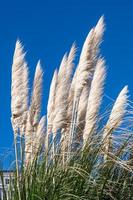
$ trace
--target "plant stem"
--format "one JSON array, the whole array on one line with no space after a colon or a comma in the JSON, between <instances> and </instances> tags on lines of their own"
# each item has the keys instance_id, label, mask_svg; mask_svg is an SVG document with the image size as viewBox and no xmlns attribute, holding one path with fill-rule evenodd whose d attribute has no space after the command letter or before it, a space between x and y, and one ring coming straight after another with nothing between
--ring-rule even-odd
<instances>
[{"instance_id":1,"label":"plant stem","mask_svg":"<svg viewBox=\"0 0 133 200\"><path fill-rule=\"evenodd\" d=\"M16 167L17 181L17 186L18 192L19 200L21 200L21 197L19 183L19 171L18 162L18 158L17 145L17 135L15 132L14 136L14 140L15 152L16 163Z\"/></svg>"},{"instance_id":2,"label":"plant stem","mask_svg":"<svg viewBox=\"0 0 133 200\"><path fill-rule=\"evenodd\" d=\"M72 118L70 132L70 138L69 143L70 141L68 148L68 156L69 154L68 158L70 158L70 155L72 150L72 146L74 135L77 118L77 114L78 106L79 101L75 101L73 107Z\"/></svg>"},{"instance_id":3,"label":"plant stem","mask_svg":"<svg viewBox=\"0 0 133 200\"><path fill-rule=\"evenodd\" d=\"M21 162L23 162L23 139L21 135L20 137L20 150Z\"/></svg>"}]
</instances>

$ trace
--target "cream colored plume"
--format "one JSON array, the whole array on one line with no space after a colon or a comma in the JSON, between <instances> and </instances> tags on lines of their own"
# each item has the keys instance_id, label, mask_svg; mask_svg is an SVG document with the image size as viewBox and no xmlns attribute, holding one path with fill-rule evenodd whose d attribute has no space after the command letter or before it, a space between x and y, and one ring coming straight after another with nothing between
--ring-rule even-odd
<instances>
[{"instance_id":1,"label":"cream colored plume","mask_svg":"<svg viewBox=\"0 0 133 200\"><path fill-rule=\"evenodd\" d=\"M81 141L82 143L83 136L83 132L85 123L85 119L87 107L88 98L89 94L89 91L90 89L88 85L85 85L82 91L80 96L78 108L77 113L76 127L76 131L75 131L76 133L74 138L74 142L77 142L75 143L80 144ZM67 141L70 141L70 137L69 140Z\"/></svg>"},{"instance_id":2,"label":"cream colored plume","mask_svg":"<svg viewBox=\"0 0 133 200\"><path fill-rule=\"evenodd\" d=\"M33 146L35 138L35 135L37 130L37 126L38 126L41 109L41 100L42 90L43 72L40 63L38 61L35 73L33 85L33 89L32 94L30 107L28 112L27 115L26 131L25 136L25 159L28 160L32 157L33 150Z\"/></svg>"},{"instance_id":3,"label":"cream colored plume","mask_svg":"<svg viewBox=\"0 0 133 200\"><path fill-rule=\"evenodd\" d=\"M28 77L29 75L27 63L25 62L23 66L22 78L23 84L22 96L22 100L23 104L22 104L24 112L25 111L29 110L28 109L29 103L29 81Z\"/></svg>"},{"instance_id":4,"label":"cream colored plume","mask_svg":"<svg viewBox=\"0 0 133 200\"><path fill-rule=\"evenodd\" d=\"M54 112L53 129L53 133L56 133L57 130L63 127L65 123L66 113L67 104L66 93L67 87L68 87L66 79L66 73L67 61L67 57L65 56L62 61L59 69L58 78L57 86L56 91L55 104L56 105L55 108Z\"/></svg>"},{"instance_id":5,"label":"cream colored plume","mask_svg":"<svg viewBox=\"0 0 133 200\"><path fill-rule=\"evenodd\" d=\"M41 110L41 104L42 88L43 76L43 72L41 67L40 60L37 64L37 65L34 78L33 87L31 102L29 113L31 117L32 125L35 126L38 124Z\"/></svg>"},{"instance_id":6,"label":"cream colored plume","mask_svg":"<svg viewBox=\"0 0 133 200\"><path fill-rule=\"evenodd\" d=\"M43 137L46 132L46 116L44 116L40 119L37 129L36 134L36 138L39 139L40 138L41 140L42 137L42 135Z\"/></svg>"},{"instance_id":7,"label":"cream colored plume","mask_svg":"<svg viewBox=\"0 0 133 200\"><path fill-rule=\"evenodd\" d=\"M73 111L74 105L73 107L74 101L75 86L76 82L76 71L75 71L72 81L70 85L68 96L68 103L66 115L67 116L66 118L67 124L65 130L63 138L64 136L64 138L62 142L62 147L63 151L67 151L69 146L70 149L71 136L71 132L73 124L73 113L74 109Z\"/></svg>"},{"instance_id":8,"label":"cream colored plume","mask_svg":"<svg viewBox=\"0 0 133 200\"><path fill-rule=\"evenodd\" d=\"M38 149L39 149L40 145L44 143L44 138L46 135L46 118L44 115L40 120L36 131L34 140L32 141L34 141L33 144L33 152L36 153L37 153Z\"/></svg>"},{"instance_id":9,"label":"cream colored plume","mask_svg":"<svg viewBox=\"0 0 133 200\"><path fill-rule=\"evenodd\" d=\"M73 77L70 87L68 97L68 105L67 114L68 128L69 130L70 126L69 128L72 118L72 113L73 109L74 97L75 90L76 78L76 74L77 68L76 70Z\"/></svg>"},{"instance_id":10,"label":"cream colored plume","mask_svg":"<svg viewBox=\"0 0 133 200\"><path fill-rule=\"evenodd\" d=\"M60 65L58 73L58 84L59 84L61 80L62 82L62 77L64 76L66 72L67 60L67 55L66 52L62 59Z\"/></svg>"},{"instance_id":11,"label":"cream colored plume","mask_svg":"<svg viewBox=\"0 0 133 200\"><path fill-rule=\"evenodd\" d=\"M82 48L82 49L79 61L78 66L75 72L73 80L71 86L70 91L68 112L68 118L70 117L71 122L70 135L73 135L69 137L73 138L74 131L76 123L75 112L77 112L78 108L79 100L80 96L85 85L88 85L90 88L92 78L94 73L96 63L98 54L99 52L99 46L101 42L101 39L103 35L104 29L104 25L103 18L100 18L95 28L91 29L86 39ZM71 143L73 139L71 139Z\"/></svg>"},{"instance_id":12,"label":"cream colored plume","mask_svg":"<svg viewBox=\"0 0 133 200\"><path fill-rule=\"evenodd\" d=\"M20 42L18 41L17 40L15 50L13 58L12 71L12 82L11 95L12 99L11 103L12 115L20 115L22 112L22 97L21 93L22 85L22 74L24 61L24 57L25 55L23 51L23 48Z\"/></svg>"},{"instance_id":13,"label":"cream colored plume","mask_svg":"<svg viewBox=\"0 0 133 200\"><path fill-rule=\"evenodd\" d=\"M72 81L72 77L74 65L74 61L76 54L76 47L75 42L72 46L68 55L67 62L67 66L66 77L68 80L68 82L71 82ZM69 86L70 88L70 84L68 84Z\"/></svg>"},{"instance_id":14,"label":"cream colored plume","mask_svg":"<svg viewBox=\"0 0 133 200\"><path fill-rule=\"evenodd\" d=\"M110 136L111 137L112 132L120 126L123 120L124 114L125 116L126 110L128 97L127 93L128 95L128 88L129 87L125 86L120 93L117 98L112 109L111 113L104 129L103 138L104 145L105 151L108 151L110 147L111 140Z\"/></svg>"},{"instance_id":15,"label":"cream colored plume","mask_svg":"<svg viewBox=\"0 0 133 200\"><path fill-rule=\"evenodd\" d=\"M65 148L67 141L66 135L66 128L69 122L68 123L67 111L69 108L68 98L69 96L69 92L71 84L73 71L74 65L74 61L76 52L76 48L75 44L73 44L67 58L66 53L64 57L63 58L63 62L62 60L58 75L58 81L56 94L56 101L55 106L56 104L54 115L55 116L53 122L53 129L54 137L58 129L63 129L61 130L62 136L61 134L62 140L62 144L61 145L63 149ZM63 139L64 137L65 139L64 141ZM64 130L65 128L65 131L62 130Z\"/></svg>"},{"instance_id":16,"label":"cream colored plume","mask_svg":"<svg viewBox=\"0 0 133 200\"><path fill-rule=\"evenodd\" d=\"M84 85L88 83L88 77L92 78L94 70L95 69L96 59L98 55L99 51L99 45L100 45L104 30L104 22L103 17L101 17L96 26L96 27L91 30L87 37L85 41L82 49L78 66L76 74L76 80L75 97L76 99L79 98L79 97L84 86Z\"/></svg>"},{"instance_id":17,"label":"cream colored plume","mask_svg":"<svg viewBox=\"0 0 133 200\"><path fill-rule=\"evenodd\" d=\"M67 112L68 102L68 97L71 81L72 72L73 72L74 63L73 63L74 61L76 50L75 44L73 44L69 54L67 58L66 53L65 56L64 56L59 69L58 78L57 88L56 93L59 95L56 95L55 101L55 105L56 105L54 113L53 128L53 132L56 132L59 128L63 128L66 126L67 120L66 122L67 117L66 112Z\"/></svg>"},{"instance_id":18,"label":"cream colored plume","mask_svg":"<svg viewBox=\"0 0 133 200\"><path fill-rule=\"evenodd\" d=\"M64 119L66 122L65 127L65 131L62 132L62 150L64 151L66 147L69 140L69 136L68 134L69 130L68 130L70 126L70 120L71 116L69 116L70 111L72 107L72 105L73 99L71 98L73 94L72 91L71 87L71 83L73 80L72 78L74 66L74 62L76 54L76 47L75 42L72 46L68 55L67 62L66 72L65 76L66 82L66 88L65 86L66 94L65 96L66 100L66 104L67 106L65 107L66 113L65 119Z\"/></svg>"},{"instance_id":19,"label":"cream colored plume","mask_svg":"<svg viewBox=\"0 0 133 200\"><path fill-rule=\"evenodd\" d=\"M18 130L18 128L21 123L21 118L23 111L24 113L23 102L23 93L22 95L23 87L23 75L22 77L23 72L23 68L25 61L25 53L23 52L23 48L19 40L17 40L15 48L14 57L13 55L12 73L12 78L11 95L11 102L12 120L11 118L13 127L15 134Z\"/></svg>"},{"instance_id":20,"label":"cream colored plume","mask_svg":"<svg viewBox=\"0 0 133 200\"><path fill-rule=\"evenodd\" d=\"M49 94L47 109L47 134L51 133L53 122L54 117L53 114L55 107L55 97L57 93L56 92L57 82L58 78L58 74L57 70L55 70L51 84Z\"/></svg>"},{"instance_id":21,"label":"cream colored plume","mask_svg":"<svg viewBox=\"0 0 133 200\"><path fill-rule=\"evenodd\" d=\"M23 66L23 71L22 75L23 87L21 92L22 94L22 103L23 111L24 111L21 118L20 133L21 135L25 134L26 128L27 119L27 115L29 104L29 84L28 73L29 75L28 71L28 67L26 61Z\"/></svg>"},{"instance_id":22,"label":"cream colored plume","mask_svg":"<svg viewBox=\"0 0 133 200\"><path fill-rule=\"evenodd\" d=\"M36 128L31 125L30 117L28 113L27 123L25 139L25 163L27 163L32 162L35 155L38 152L40 145L44 143L44 138L46 135L46 117L44 116L41 118Z\"/></svg>"},{"instance_id":23,"label":"cream colored plume","mask_svg":"<svg viewBox=\"0 0 133 200\"><path fill-rule=\"evenodd\" d=\"M79 134L83 133L84 123L85 125L85 119L87 107L89 92L90 89L88 85L85 85L82 91L79 101L77 116L77 125L76 125L78 130L78 134L77 136L79 139L80 135Z\"/></svg>"},{"instance_id":24,"label":"cream colored plume","mask_svg":"<svg viewBox=\"0 0 133 200\"><path fill-rule=\"evenodd\" d=\"M98 48L99 46L102 41L103 34L105 29L104 18L104 16L102 16L99 20L97 24L94 29L94 35L95 33L94 40L95 46L94 50L96 54L99 52L96 52L100 50Z\"/></svg>"},{"instance_id":25,"label":"cream colored plume","mask_svg":"<svg viewBox=\"0 0 133 200\"><path fill-rule=\"evenodd\" d=\"M67 116L68 126L70 125L71 117L72 117L72 113L73 101L74 96L75 80L76 73L75 71L74 76L71 81L71 77L73 70L74 66L74 62L73 64L75 58L76 52L76 48L75 44L73 44L69 54L68 56L67 67L67 71L69 79L68 82L71 82L67 85L69 86L68 91L68 101Z\"/></svg>"},{"instance_id":26,"label":"cream colored plume","mask_svg":"<svg viewBox=\"0 0 133 200\"><path fill-rule=\"evenodd\" d=\"M92 132L96 124L97 120L97 116L101 103L103 91L103 87L105 78L105 64L103 59L98 59L96 66L96 68L94 74L93 80L92 80L90 92L87 105L87 109L85 121L85 126L83 134L83 139L84 145L85 145L87 141L92 134L91 132Z\"/></svg>"}]
</instances>

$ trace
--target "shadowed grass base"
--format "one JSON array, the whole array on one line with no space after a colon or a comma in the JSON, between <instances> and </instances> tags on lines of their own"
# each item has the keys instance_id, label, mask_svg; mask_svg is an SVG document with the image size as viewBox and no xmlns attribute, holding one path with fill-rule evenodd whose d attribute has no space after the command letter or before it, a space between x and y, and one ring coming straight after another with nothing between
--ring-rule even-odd
<instances>
[{"instance_id":1,"label":"shadowed grass base","mask_svg":"<svg viewBox=\"0 0 133 200\"><path fill-rule=\"evenodd\" d=\"M55 155L54 162L50 161L46 168L46 157L44 153L41 157L41 161L39 161L40 157L40 153L36 155L32 165L29 165L26 169L22 168L21 175L19 181L21 197L22 200L87 200L126 200L131 200L133 196L133 180L132 163L130 159L130 163L123 159L122 158L129 142L127 140L119 149L114 155L110 153L105 161L103 156L103 152L100 144L94 144L89 146L89 148L87 144L84 151L79 150L75 151L68 162L67 160L63 166L62 154ZM17 200L20 198L18 196L17 183L18 182L14 181L14 185L10 186L10 191L9 189L10 196L10 200Z\"/></svg>"}]
</instances>

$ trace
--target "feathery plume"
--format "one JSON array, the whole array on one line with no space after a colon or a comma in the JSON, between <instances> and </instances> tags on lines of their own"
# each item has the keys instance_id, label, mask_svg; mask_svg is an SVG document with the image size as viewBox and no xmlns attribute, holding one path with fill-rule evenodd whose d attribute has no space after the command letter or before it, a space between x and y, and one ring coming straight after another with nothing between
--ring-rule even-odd
<instances>
[{"instance_id":1,"label":"feathery plume","mask_svg":"<svg viewBox=\"0 0 133 200\"><path fill-rule=\"evenodd\" d=\"M104 16L101 16L101 17L98 22L94 29L94 34L95 34L94 38L95 48L94 47L95 54L97 50L97 54L99 50L99 46L102 41L103 34L105 29Z\"/></svg>"},{"instance_id":2,"label":"feathery plume","mask_svg":"<svg viewBox=\"0 0 133 200\"><path fill-rule=\"evenodd\" d=\"M70 98L69 97L70 90L72 79L73 70L74 66L74 61L76 54L76 47L75 42L72 46L68 55L66 66L66 72L64 74L65 80L65 84L66 82L64 89L64 99L66 103L65 103L66 105L64 107L64 111L67 113L70 108L69 106L71 106L68 104L72 102L69 102ZM65 118L64 119L65 123L66 123L64 127L65 127L65 131L62 132L62 140L61 138L62 144L61 143L62 149L63 153L67 145L68 137L69 137L67 133L68 133L68 128L70 125L70 119L67 114L65 114Z\"/></svg>"},{"instance_id":3,"label":"feathery plume","mask_svg":"<svg viewBox=\"0 0 133 200\"><path fill-rule=\"evenodd\" d=\"M98 59L95 72L94 71L94 76L92 81L91 86L90 92L87 105L87 109L85 122L85 126L83 134L83 139L84 145L85 145L89 137L91 137L91 132L93 129L97 121L97 116L101 103L103 91L103 86L105 78L105 64L103 59Z\"/></svg>"},{"instance_id":4,"label":"feathery plume","mask_svg":"<svg viewBox=\"0 0 133 200\"><path fill-rule=\"evenodd\" d=\"M23 66L22 78L23 84L22 96L22 100L23 104L22 102L23 110L26 111L28 110L29 98L29 81L28 77L29 75L27 63L25 62Z\"/></svg>"},{"instance_id":5,"label":"feathery plume","mask_svg":"<svg viewBox=\"0 0 133 200\"><path fill-rule=\"evenodd\" d=\"M26 130L25 139L25 159L26 161L32 159L33 151L33 146L35 138L35 133L36 133L39 120L41 109L41 94L42 90L43 72L40 63L41 62L38 62L36 68L33 85L33 88L31 102L29 110L27 116Z\"/></svg>"},{"instance_id":6,"label":"feathery plume","mask_svg":"<svg viewBox=\"0 0 133 200\"><path fill-rule=\"evenodd\" d=\"M85 123L85 119L87 107L88 100L90 87L89 89L88 85L85 85L81 93L81 95L79 101L77 116L77 123L76 127L77 125L76 136L76 141L79 142L81 141L83 135L82 135L84 128Z\"/></svg>"},{"instance_id":7,"label":"feathery plume","mask_svg":"<svg viewBox=\"0 0 133 200\"><path fill-rule=\"evenodd\" d=\"M65 75L67 62L67 55L66 52L62 59L60 65L58 73L58 84L61 80L62 82L62 77Z\"/></svg>"},{"instance_id":8,"label":"feathery plume","mask_svg":"<svg viewBox=\"0 0 133 200\"><path fill-rule=\"evenodd\" d=\"M71 146L73 140L75 129L76 124L77 122L77 118L76 114L78 109L79 99L82 92L84 86L87 85L90 87L91 86L91 82L94 72L98 54L99 52L99 47L104 30L104 25L103 18L101 18L98 22L95 28L91 29L83 45L80 57L78 66L74 76L74 78L77 80L74 80L75 89L74 87L74 97L72 109L72 121L70 131L70 138L71 138L69 147L70 146Z\"/></svg>"},{"instance_id":9,"label":"feathery plume","mask_svg":"<svg viewBox=\"0 0 133 200\"><path fill-rule=\"evenodd\" d=\"M33 89L31 103L29 112L30 112L32 124L34 126L36 126L38 123L41 110L41 103L42 89L43 73L40 62L40 60L37 64L37 65L34 78Z\"/></svg>"},{"instance_id":10,"label":"feathery plume","mask_svg":"<svg viewBox=\"0 0 133 200\"><path fill-rule=\"evenodd\" d=\"M67 86L66 75L67 59L66 55L65 55L62 60L59 70L58 76L58 80L57 84L56 93L59 95L56 95L55 100L55 106L56 104L54 112L53 127L53 133L56 133L58 129L63 128L65 126L66 120L65 122L66 116L67 100L66 92L67 90L68 84Z\"/></svg>"},{"instance_id":11,"label":"feathery plume","mask_svg":"<svg viewBox=\"0 0 133 200\"><path fill-rule=\"evenodd\" d=\"M77 116L77 124L81 124L79 123L82 122L84 119L86 111L87 103L88 102L89 90L88 85L85 85L82 91L79 101L78 111Z\"/></svg>"},{"instance_id":12,"label":"feathery plume","mask_svg":"<svg viewBox=\"0 0 133 200\"><path fill-rule=\"evenodd\" d=\"M79 98L82 90L85 84L87 84L88 76L89 78L89 73L93 68L94 67L92 61L93 63L93 58L91 58L92 56L91 57L92 46L94 34L94 29L92 29L89 33L86 39L81 52L79 63L76 71L76 75L75 78L76 76L75 92L75 98Z\"/></svg>"},{"instance_id":13,"label":"feathery plume","mask_svg":"<svg viewBox=\"0 0 133 200\"><path fill-rule=\"evenodd\" d=\"M36 137L40 140L42 137L42 135L43 137L46 132L46 116L43 116L40 120L38 125L36 133Z\"/></svg>"},{"instance_id":14,"label":"feathery plume","mask_svg":"<svg viewBox=\"0 0 133 200\"><path fill-rule=\"evenodd\" d=\"M29 103L29 86L28 71L28 67L26 62L24 62L22 75L23 87L21 93L22 91L22 101L23 113L21 118L20 133L22 135L25 133L26 129L26 125L27 115Z\"/></svg>"},{"instance_id":15,"label":"feathery plume","mask_svg":"<svg viewBox=\"0 0 133 200\"><path fill-rule=\"evenodd\" d=\"M76 54L76 46L74 42L70 50L67 60L67 66L66 77L68 80L68 82L71 82L72 81L72 77L74 65L74 61ZM69 86L70 88L70 84L68 84Z\"/></svg>"},{"instance_id":16,"label":"feathery plume","mask_svg":"<svg viewBox=\"0 0 133 200\"><path fill-rule=\"evenodd\" d=\"M35 134L35 138L33 144L33 155L35 155L39 149L40 145L43 144L44 140L44 136L47 136L45 135L46 133L46 118L44 115L40 120Z\"/></svg>"},{"instance_id":17,"label":"feathery plume","mask_svg":"<svg viewBox=\"0 0 133 200\"><path fill-rule=\"evenodd\" d=\"M79 100L80 96L85 85L89 85L90 88L91 83L91 79L92 79L95 68L97 58L99 51L99 47L104 30L104 25L103 18L101 18L98 22L95 28L91 29L83 45L79 61L78 66L75 72L72 83L71 84L70 91L68 99L68 106L67 117L71 120L71 124L67 131L67 132L71 132L69 134L69 143L68 145L70 149L73 142L74 135L77 122L77 115ZM68 121L69 124L69 120Z\"/></svg>"},{"instance_id":18,"label":"feathery plume","mask_svg":"<svg viewBox=\"0 0 133 200\"><path fill-rule=\"evenodd\" d=\"M70 124L71 119L72 115L72 111L73 103L74 94L75 80L76 73L75 71L74 76L71 81L71 77L74 66L73 62L76 54L76 48L75 44L73 44L69 54L68 56L67 69L68 77L70 78L68 78L70 81L69 80L70 84L68 84L69 88L68 91L69 89L68 94L68 102L67 115L68 127Z\"/></svg>"},{"instance_id":19,"label":"feathery plume","mask_svg":"<svg viewBox=\"0 0 133 200\"><path fill-rule=\"evenodd\" d=\"M56 91L58 95L56 95L55 102L56 107L55 108L53 126L53 131L55 132L60 128L64 128L62 127L66 126L66 115L68 103L68 95L70 87L71 81L71 77L73 70L74 65L73 62L75 57L76 49L75 44L72 45L68 58L65 53L65 55L62 60L59 70L58 77L57 91Z\"/></svg>"},{"instance_id":20,"label":"feathery plume","mask_svg":"<svg viewBox=\"0 0 133 200\"><path fill-rule=\"evenodd\" d=\"M52 127L54 116L53 117L53 112L55 108L55 104L56 88L57 86L58 74L57 70L55 70L51 83L50 88L48 101L47 110L47 134L51 133Z\"/></svg>"},{"instance_id":21,"label":"feathery plume","mask_svg":"<svg viewBox=\"0 0 133 200\"><path fill-rule=\"evenodd\" d=\"M104 147L106 152L108 152L109 148L110 148L111 138L110 138L113 131L118 128L121 124L123 120L123 118L126 112L127 103L128 95L127 96L128 91L128 87L126 86L125 86L120 93L117 98L112 109L111 113L104 129L103 137Z\"/></svg>"},{"instance_id":22,"label":"feathery plume","mask_svg":"<svg viewBox=\"0 0 133 200\"><path fill-rule=\"evenodd\" d=\"M12 118L11 116L12 125L14 133L14 145L15 149L16 167L17 185L19 199L21 199L19 183L19 173L18 158L17 139L18 130L22 124L22 116L24 111L23 104L23 93L22 95L23 87L23 75L22 77L23 72L23 68L25 61L25 53L23 52L23 48L19 40L17 40L15 48L14 57L13 55L12 73L12 77L11 96L11 104Z\"/></svg>"},{"instance_id":23,"label":"feathery plume","mask_svg":"<svg viewBox=\"0 0 133 200\"><path fill-rule=\"evenodd\" d=\"M78 66L76 74L76 83L75 94L75 98L79 98L79 97L84 86L84 85L88 83L88 77L90 77L90 79L93 75L96 62L97 57L99 52L99 45L100 45L104 30L104 22L103 17L101 17L96 26L96 27L91 30L88 35L86 39L82 49Z\"/></svg>"},{"instance_id":24,"label":"feathery plume","mask_svg":"<svg viewBox=\"0 0 133 200\"><path fill-rule=\"evenodd\" d=\"M72 118L72 114L74 99L75 86L76 82L76 74L77 68L76 70L73 77L70 87L68 97L68 103L67 116L68 126L70 126L70 123Z\"/></svg>"},{"instance_id":25,"label":"feathery plume","mask_svg":"<svg viewBox=\"0 0 133 200\"><path fill-rule=\"evenodd\" d=\"M12 78L11 95L11 102L12 120L12 124L15 134L18 130L18 129L20 122L20 116L22 115L23 111L23 95L22 97L23 83L22 78L24 62L25 62L24 57L25 59L25 53L23 52L23 48L19 40L17 40L15 48L14 56L13 56L12 73Z\"/></svg>"},{"instance_id":26,"label":"feathery plume","mask_svg":"<svg viewBox=\"0 0 133 200\"><path fill-rule=\"evenodd\" d=\"M85 85L82 91L80 96L78 108L77 113L76 129L75 134L73 140L74 143L78 145L82 142L83 138L83 132L85 123L85 119L87 107L87 105L89 93L90 87L89 89L88 85ZM67 141L70 141L70 137L69 140Z\"/></svg>"}]
</instances>

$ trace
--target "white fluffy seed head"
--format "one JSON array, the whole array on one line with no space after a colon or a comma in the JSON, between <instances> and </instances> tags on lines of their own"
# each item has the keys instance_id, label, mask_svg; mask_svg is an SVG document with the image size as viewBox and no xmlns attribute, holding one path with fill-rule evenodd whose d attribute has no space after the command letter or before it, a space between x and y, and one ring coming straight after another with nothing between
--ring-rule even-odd
<instances>
[{"instance_id":1,"label":"white fluffy seed head","mask_svg":"<svg viewBox=\"0 0 133 200\"><path fill-rule=\"evenodd\" d=\"M79 98L80 95L85 84L87 84L87 81L90 73L93 68L93 59L91 54L92 48L93 39L94 35L94 29L92 29L88 35L84 43L81 53L79 63L76 71L76 75L75 78L76 76L75 93L75 98Z\"/></svg>"},{"instance_id":2,"label":"white fluffy seed head","mask_svg":"<svg viewBox=\"0 0 133 200\"><path fill-rule=\"evenodd\" d=\"M59 68L58 77L57 85L56 89L56 93L57 95L55 97L55 107L53 113L53 125L52 130L55 134L57 130L63 126L64 122L64 117L65 117L64 115L66 103L65 104L66 99L65 98L66 86L67 88L66 83L66 72L67 62L67 58L66 54L64 55Z\"/></svg>"},{"instance_id":3,"label":"white fluffy seed head","mask_svg":"<svg viewBox=\"0 0 133 200\"><path fill-rule=\"evenodd\" d=\"M58 78L58 72L59 71L55 70L51 83L50 88L48 101L47 110L47 134L51 133L53 122L53 118L54 118L53 114L55 107L55 102L56 90Z\"/></svg>"},{"instance_id":4,"label":"white fluffy seed head","mask_svg":"<svg viewBox=\"0 0 133 200\"><path fill-rule=\"evenodd\" d=\"M12 71L12 78L11 95L11 104L12 116L20 116L22 112L22 96L21 92L23 87L22 82L22 76L24 61L25 63L24 58L25 54L24 54L22 45L21 45L20 41L17 41L16 43L15 50L13 58Z\"/></svg>"},{"instance_id":5,"label":"white fluffy seed head","mask_svg":"<svg viewBox=\"0 0 133 200\"><path fill-rule=\"evenodd\" d=\"M129 87L125 86L120 93L117 98L115 102L110 115L103 132L103 148L106 154L104 155L104 159L107 159L107 154L112 145L112 141L111 136L113 131L117 129L121 124L123 122L123 118L126 112L127 103L128 95L127 96L128 92L128 88Z\"/></svg>"},{"instance_id":6,"label":"white fluffy seed head","mask_svg":"<svg viewBox=\"0 0 133 200\"><path fill-rule=\"evenodd\" d=\"M66 52L62 59L59 69L58 76L58 84L62 79L62 78L66 73L67 59L67 55Z\"/></svg>"},{"instance_id":7,"label":"white fluffy seed head","mask_svg":"<svg viewBox=\"0 0 133 200\"><path fill-rule=\"evenodd\" d=\"M96 61L99 51L99 45L100 45L104 30L104 25L103 16L98 22L95 28L92 29L88 35L86 39L82 49L78 66L76 74L76 85L75 94L75 98L79 98L80 95L84 85L87 84L88 78L88 77L92 77L94 72Z\"/></svg>"},{"instance_id":8,"label":"white fluffy seed head","mask_svg":"<svg viewBox=\"0 0 133 200\"><path fill-rule=\"evenodd\" d=\"M91 132L94 128L96 124L97 120L97 115L101 104L103 91L103 87L106 73L105 70L105 64L103 59L98 59L96 67L93 78L91 85L90 93L89 96L87 105L87 109L85 122L85 126L83 135L84 143L86 143L86 142L91 135Z\"/></svg>"},{"instance_id":9,"label":"white fluffy seed head","mask_svg":"<svg viewBox=\"0 0 133 200\"><path fill-rule=\"evenodd\" d=\"M26 116L24 112L27 111L28 107L28 70L27 65L25 61L25 54L23 50L23 47L19 40L17 40L16 44L13 58L12 71L12 79L11 98L12 121L12 125L15 133L18 132L18 128L20 128L21 129L25 122L24 121L25 116ZM22 132L21 130L20 132Z\"/></svg>"},{"instance_id":10,"label":"white fluffy seed head","mask_svg":"<svg viewBox=\"0 0 133 200\"><path fill-rule=\"evenodd\" d=\"M46 117L44 116L40 119L37 129L36 136L37 138L41 138L43 135L44 137L44 135L46 131Z\"/></svg>"},{"instance_id":11,"label":"white fluffy seed head","mask_svg":"<svg viewBox=\"0 0 133 200\"><path fill-rule=\"evenodd\" d=\"M73 77L71 77L73 73L74 64L74 60L76 55L76 45L74 42L73 44L68 55L67 62L67 69L66 74L67 80L68 78L71 82L71 78Z\"/></svg>"},{"instance_id":12,"label":"white fluffy seed head","mask_svg":"<svg viewBox=\"0 0 133 200\"><path fill-rule=\"evenodd\" d=\"M106 125L105 128L104 134L103 137L104 139L110 131L113 130L117 129L121 124L123 120L123 118L126 112L127 103L128 95L127 96L128 92L128 88L126 85L121 91L116 100L113 107L110 115Z\"/></svg>"},{"instance_id":13,"label":"white fluffy seed head","mask_svg":"<svg viewBox=\"0 0 133 200\"><path fill-rule=\"evenodd\" d=\"M70 124L71 117L72 115L72 110L73 102L74 94L75 82L75 78L76 74L75 76L76 73L74 73L74 77L72 79L71 77L73 70L74 66L74 62L73 64L76 54L76 47L75 42L72 46L72 47L68 56L67 71L69 79L68 82L68 95L67 100L68 98L67 103L68 104L67 111L67 123Z\"/></svg>"},{"instance_id":14,"label":"white fluffy seed head","mask_svg":"<svg viewBox=\"0 0 133 200\"><path fill-rule=\"evenodd\" d=\"M85 117L87 106L88 99L89 93L89 89L91 89L87 86L89 85L85 85L82 91L79 101L78 109L77 118L77 125L80 129L79 125L80 127L80 123L84 123L85 119Z\"/></svg>"},{"instance_id":15,"label":"white fluffy seed head","mask_svg":"<svg viewBox=\"0 0 133 200\"><path fill-rule=\"evenodd\" d=\"M41 104L42 88L43 76L43 72L41 67L40 60L37 64L37 65L34 78L33 87L32 96L30 108L30 113L32 120L32 125L35 126L37 125L39 120L41 109Z\"/></svg>"},{"instance_id":16,"label":"white fluffy seed head","mask_svg":"<svg viewBox=\"0 0 133 200\"><path fill-rule=\"evenodd\" d=\"M28 67L26 62L24 62L22 74L22 82L23 86L21 91L22 99L22 109L23 113L21 117L21 123L19 127L20 129L20 135L24 135L26 130L27 113L28 112L29 102L29 86L28 71Z\"/></svg>"},{"instance_id":17,"label":"white fluffy seed head","mask_svg":"<svg viewBox=\"0 0 133 200\"><path fill-rule=\"evenodd\" d=\"M102 41L103 34L105 30L104 16L101 16L101 17L98 22L95 28L94 29L95 35L95 39L96 45L99 45L99 41Z\"/></svg>"},{"instance_id":18,"label":"white fluffy seed head","mask_svg":"<svg viewBox=\"0 0 133 200\"><path fill-rule=\"evenodd\" d=\"M23 88L22 93L23 103L22 107L23 105L23 110L26 111L28 110L29 100L29 81L28 77L29 73L27 63L25 62L23 66L23 74L22 72L23 79L22 77L23 81Z\"/></svg>"},{"instance_id":19,"label":"white fluffy seed head","mask_svg":"<svg viewBox=\"0 0 133 200\"><path fill-rule=\"evenodd\" d=\"M56 95L55 102L54 118L53 123L53 132L56 133L58 129L64 128L65 127L67 122L66 121L66 115L68 104L68 95L70 87L71 81L71 76L73 69L73 61L75 57L75 46L73 45L67 58L66 53L65 56L64 56L59 69L58 78L57 88L56 93L59 95Z\"/></svg>"}]
</instances>

